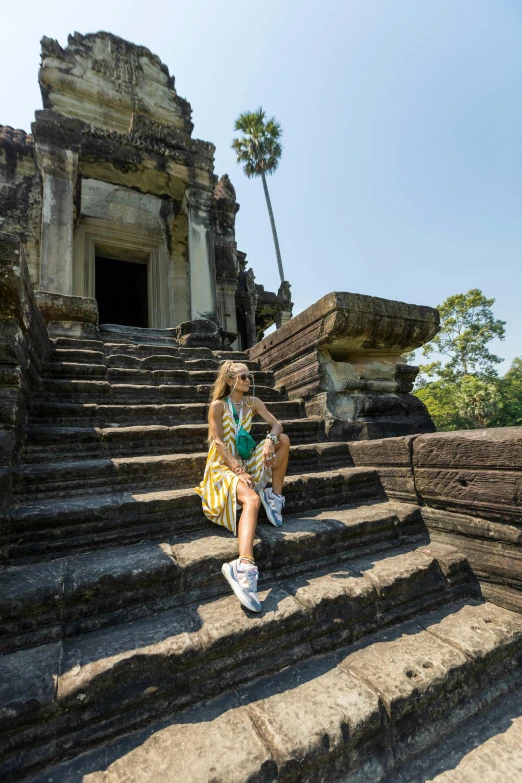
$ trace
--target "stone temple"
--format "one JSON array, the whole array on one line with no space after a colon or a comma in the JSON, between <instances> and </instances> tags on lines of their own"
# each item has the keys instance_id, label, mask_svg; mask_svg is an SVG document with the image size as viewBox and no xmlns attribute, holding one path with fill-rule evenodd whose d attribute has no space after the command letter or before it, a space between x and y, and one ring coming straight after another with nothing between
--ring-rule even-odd
<instances>
[{"instance_id":1,"label":"stone temple","mask_svg":"<svg viewBox=\"0 0 522 783\"><path fill-rule=\"evenodd\" d=\"M240 349L249 348L272 323L281 326L292 314L289 285L285 282L276 296L255 283L253 272L246 268L246 255L236 249L235 222L239 206L227 174L218 179L214 172L214 145L192 138L191 105L177 93L167 67L148 50L106 33L85 36L75 33L64 50L55 40L43 38L39 79L44 109L37 112L31 135L5 127L0 128L0 229L22 237L31 279L38 290L97 299L100 322L163 329L206 317L214 318Z\"/></svg>"},{"instance_id":2,"label":"stone temple","mask_svg":"<svg viewBox=\"0 0 522 783\"><path fill-rule=\"evenodd\" d=\"M151 52L105 33L71 37L66 49L45 38L40 79L45 109L37 114L31 136L4 126L0 138L0 743L0 781L8 783L505 783L522 780L522 427L439 433L412 389L418 369L404 362L404 354L433 338L440 326L436 309L346 292L331 292L292 318L288 283L272 295L256 285L234 240L235 195L228 179L213 176L212 145L191 139L190 106L178 97L168 71ZM254 617L242 608L221 575L221 564L237 555L237 539L206 521L194 489L206 465L208 392L223 359L239 360L250 368L259 394L292 440L283 528L274 528L260 515L255 546L263 611ZM262 439L267 425L255 420L251 433Z\"/></svg>"}]
</instances>

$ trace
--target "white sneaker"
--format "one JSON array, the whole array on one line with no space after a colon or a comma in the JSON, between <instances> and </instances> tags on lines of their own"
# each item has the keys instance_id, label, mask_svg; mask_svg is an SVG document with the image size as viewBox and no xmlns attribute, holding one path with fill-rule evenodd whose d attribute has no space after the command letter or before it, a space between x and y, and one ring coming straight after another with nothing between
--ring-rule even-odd
<instances>
[{"instance_id":1,"label":"white sneaker","mask_svg":"<svg viewBox=\"0 0 522 783\"><path fill-rule=\"evenodd\" d=\"M231 562L223 564L222 568L222 572L241 604L251 611L256 612L262 612L262 606L257 594L258 569L256 565L244 563L239 558Z\"/></svg>"},{"instance_id":2,"label":"white sneaker","mask_svg":"<svg viewBox=\"0 0 522 783\"><path fill-rule=\"evenodd\" d=\"M264 488L260 494L260 498L266 513L269 520L275 527L282 527L282 510L285 504L286 500L282 495L278 495L274 493L272 488Z\"/></svg>"}]
</instances>

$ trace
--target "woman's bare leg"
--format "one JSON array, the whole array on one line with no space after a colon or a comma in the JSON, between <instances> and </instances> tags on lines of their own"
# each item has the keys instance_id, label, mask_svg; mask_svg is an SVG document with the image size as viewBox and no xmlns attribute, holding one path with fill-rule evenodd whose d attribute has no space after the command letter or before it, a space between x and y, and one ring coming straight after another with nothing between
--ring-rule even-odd
<instances>
[{"instance_id":1,"label":"woman's bare leg","mask_svg":"<svg viewBox=\"0 0 522 783\"><path fill-rule=\"evenodd\" d=\"M283 433L279 437L279 443L275 446L276 454L272 469L272 487L274 492L280 495L282 492L284 479L287 471L289 457L290 443L289 437Z\"/></svg>"},{"instance_id":2,"label":"woman's bare leg","mask_svg":"<svg viewBox=\"0 0 522 783\"><path fill-rule=\"evenodd\" d=\"M258 514L260 506L260 499L256 492L247 488L243 482L238 480L236 494L237 500L243 507L238 526L238 534L239 556L253 558L253 548Z\"/></svg>"}]
</instances>

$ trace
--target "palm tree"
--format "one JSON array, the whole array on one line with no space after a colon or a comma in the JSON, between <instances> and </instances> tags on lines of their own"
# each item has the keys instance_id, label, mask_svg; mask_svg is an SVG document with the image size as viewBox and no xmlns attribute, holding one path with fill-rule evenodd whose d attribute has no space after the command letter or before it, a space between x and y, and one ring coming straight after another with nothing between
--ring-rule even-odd
<instances>
[{"instance_id":1,"label":"palm tree","mask_svg":"<svg viewBox=\"0 0 522 783\"><path fill-rule=\"evenodd\" d=\"M266 174L272 174L277 169L282 152L282 145L280 141L282 134L282 128L275 118L266 119L265 111L260 107L257 111L241 113L235 121L234 130L241 132L244 136L233 139L232 146L237 155L237 162L244 164L243 169L248 178L261 176L271 225L281 283L285 281L279 245L269 193L266 180Z\"/></svg>"}]
</instances>

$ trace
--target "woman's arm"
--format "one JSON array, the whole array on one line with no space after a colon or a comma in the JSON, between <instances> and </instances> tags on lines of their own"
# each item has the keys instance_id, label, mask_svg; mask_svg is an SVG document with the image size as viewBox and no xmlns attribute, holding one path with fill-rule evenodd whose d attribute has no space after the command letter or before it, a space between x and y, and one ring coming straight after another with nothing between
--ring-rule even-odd
<instances>
[{"instance_id":1,"label":"woman's arm","mask_svg":"<svg viewBox=\"0 0 522 783\"><path fill-rule=\"evenodd\" d=\"M271 434L278 436L283 432L283 426L267 409L264 403L258 398L254 397L251 404L253 416L259 414L263 420L271 426Z\"/></svg>"},{"instance_id":2,"label":"woman's arm","mask_svg":"<svg viewBox=\"0 0 522 783\"><path fill-rule=\"evenodd\" d=\"M275 444L279 436L283 431L283 426L267 409L264 403L258 398L253 398L252 407L252 416L259 414L264 421L268 423L271 427L270 435L275 436L275 438L266 438L263 450L263 459L265 467L269 468L273 466L273 461L275 458Z\"/></svg>"},{"instance_id":3,"label":"woman's arm","mask_svg":"<svg viewBox=\"0 0 522 783\"><path fill-rule=\"evenodd\" d=\"M224 461L237 476L251 489L254 485L253 481L249 474L242 468L239 462L231 453L223 440L223 433L222 416L224 409L224 403L220 400L216 400L210 404L210 420L209 424L210 436Z\"/></svg>"}]
</instances>

